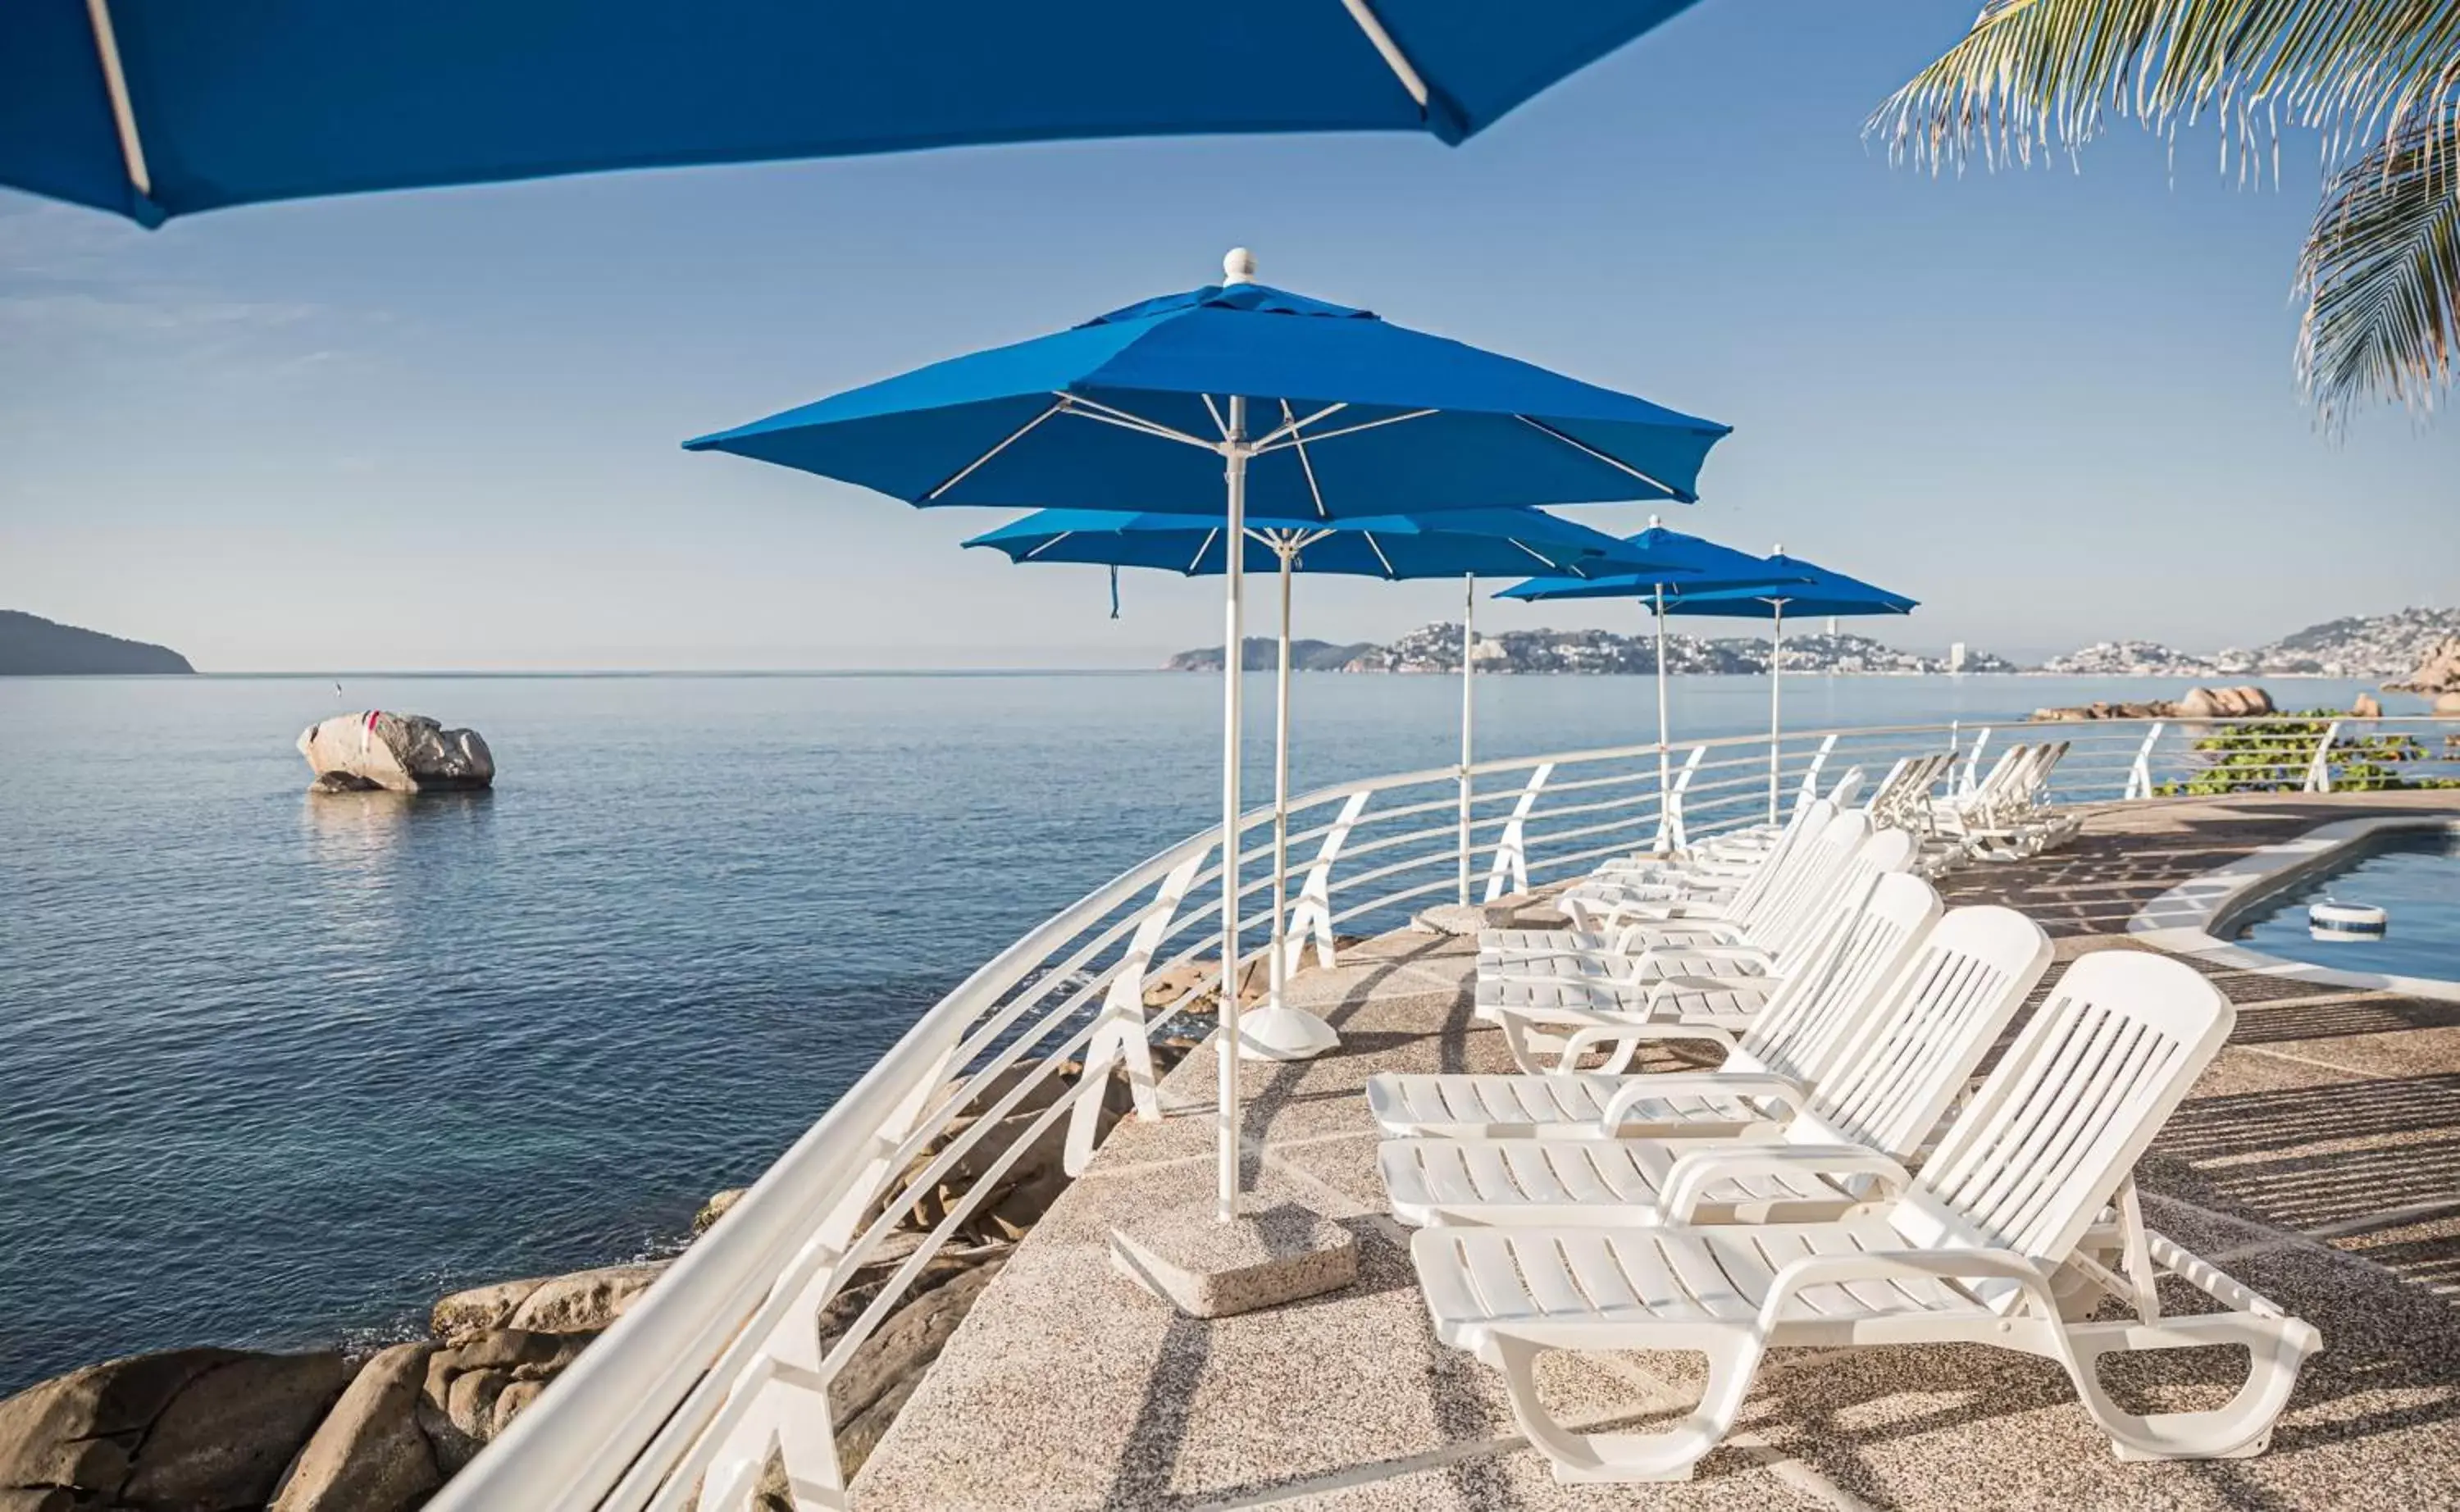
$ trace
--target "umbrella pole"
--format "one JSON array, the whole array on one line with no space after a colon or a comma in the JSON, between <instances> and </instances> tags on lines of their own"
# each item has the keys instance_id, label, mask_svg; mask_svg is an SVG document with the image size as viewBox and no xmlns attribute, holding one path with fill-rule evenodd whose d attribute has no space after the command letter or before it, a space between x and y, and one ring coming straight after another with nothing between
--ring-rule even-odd
<instances>
[{"instance_id":1,"label":"umbrella pole","mask_svg":"<svg viewBox=\"0 0 2460 1512\"><path fill-rule=\"evenodd\" d=\"M1659 839L1660 848L1670 845L1673 834L1670 802L1670 765L1668 702L1664 597L1664 585L1652 585L1656 646L1655 664L1658 728L1658 755L1661 815Z\"/></svg>"},{"instance_id":2,"label":"umbrella pole","mask_svg":"<svg viewBox=\"0 0 2460 1512\"><path fill-rule=\"evenodd\" d=\"M1780 689L1783 635L1782 600L1772 603L1772 643L1771 671L1771 742L1768 808L1768 820L1772 825L1777 820L1780 802L1781 762L1780 732L1781 728Z\"/></svg>"},{"instance_id":3,"label":"umbrella pole","mask_svg":"<svg viewBox=\"0 0 2460 1512\"><path fill-rule=\"evenodd\" d=\"M1460 771L1458 782L1458 824L1457 902L1465 908L1471 902L1472 871L1472 814L1473 781L1470 771L1474 756L1474 695L1473 668L1475 575L1465 575L1465 605L1462 644L1462 700L1460 729Z\"/></svg>"},{"instance_id":4,"label":"umbrella pole","mask_svg":"<svg viewBox=\"0 0 2460 1512\"><path fill-rule=\"evenodd\" d=\"M1276 724L1273 915L1272 919L1269 1005L1276 1009L1282 1007L1286 971L1285 952L1286 887L1286 833L1290 715L1292 578L1294 548L1286 543L1278 544L1281 599Z\"/></svg>"},{"instance_id":5,"label":"umbrella pole","mask_svg":"<svg viewBox=\"0 0 2460 1512\"><path fill-rule=\"evenodd\" d=\"M1223 768L1221 797L1221 974L1218 999L1217 1218L1224 1224L1236 1220L1240 1186L1239 875L1243 640L1242 596L1245 477L1249 456L1245 448L1245 397L1235 394L1229 397L1225 442L1226 523Z\"/></svg>"}]
</instances>

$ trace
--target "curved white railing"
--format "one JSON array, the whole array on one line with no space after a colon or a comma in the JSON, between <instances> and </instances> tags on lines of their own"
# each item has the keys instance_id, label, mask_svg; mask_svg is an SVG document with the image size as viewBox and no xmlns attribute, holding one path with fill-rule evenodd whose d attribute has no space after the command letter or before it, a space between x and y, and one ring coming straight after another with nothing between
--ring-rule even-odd
<instances>
[{"instance_id":1,"label":"curved white railing","mask_svg":"<svg viewBox=\"0 0 2460 1512\"><path fill-rule=\"evenodd\" d=\"M745 1508L767 1457L781 1455L800 1506L843 1506L830 1385L1015 1165L1063 1126L1065 1172L1080 1172L1104 1126L1106 1094L1123 1076L1138 1117L1160 1118L1150 1044L1193 1009L1209 1013L1214 973L1179 968L1219 957L1218 832L1167 848L1062 911L980 968L926 1012L624 1317L430 1505L447 1512L515 1507L555 1512ZM2183 790L2323 790L2382 777L2460 778L2460 719L2302 720L2266 719L1888 727L1790 735L1773 754L1766 735L1679 743L1664 794L1655 744L1489 761L1336 784L1293 801L1287 820L1293 896L1275 906L1270 811L1248 815L1241 842L1244 963L1265 948L1274 916L1286 918L1285 965L1312 950L1329 965L1340 934L1393 928L1425 905L1498 898L1574 874L1603 857L1685 843L1770 817L1779 796L1862 766L1875 782L1899 757L1954 751L1953 782L1969 787L2011 741L2071 740L2050 786L2063 803L2131 801ZM848 1284L901 1228L897 1265L867 1297ZM973 1183L951 1201L942 1187L953 1172Z\"/></svg>"}]
</instances>

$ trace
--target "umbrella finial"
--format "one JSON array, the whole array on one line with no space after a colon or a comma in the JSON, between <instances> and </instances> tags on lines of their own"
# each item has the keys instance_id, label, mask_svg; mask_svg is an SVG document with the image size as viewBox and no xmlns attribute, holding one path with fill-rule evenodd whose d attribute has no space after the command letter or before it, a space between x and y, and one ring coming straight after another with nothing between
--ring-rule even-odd
<instances>
[{"instance_id":1,"label":"umbrella finial","mask_svg":"<svg viewBox=\"0 0 2460 1512\"><path fill-rule=\"evenodd\" d=\"M1231 249L1223 258L1223 275L1225 287L1253 283L1257 270L1257 260L1248 248L1241 246Z\"/></svg>"}]
</instances>

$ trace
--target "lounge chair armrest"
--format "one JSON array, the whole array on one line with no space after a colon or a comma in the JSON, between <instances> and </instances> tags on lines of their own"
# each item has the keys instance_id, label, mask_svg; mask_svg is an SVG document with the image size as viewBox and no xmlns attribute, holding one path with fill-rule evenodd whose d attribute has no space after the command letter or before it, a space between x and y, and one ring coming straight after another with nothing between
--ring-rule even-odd
<instances>
[{"instance_id":1,"label":"lounge chair armrest","mask_svg":"<svg viewBox=\"0 0 2460 1512\"><path fill-rule=\"evenodd\" d=\"M1619 1089L1601 1111L1598 1124L1601 1133L1611 1137L1637 1105L1652 1098L1676 1096L1746 1097L1769 1100L1786 1109L1782 1119L1790 1119L1807 1106L1807 1091L1791 1078L1768 1073L1650 1073Z\"/></svg>"},{"instance_id":2,"label":"lounge chair armrest","mask_svg":"<svg viewBox=\"0 0 2460 1512\"><path fill-rule=\"evenodd\" d=\"M1897 1197L1912 1185L1912 1174L1891 1157L1860 1146L1841 1145L1775 1145L1697 1149L1675 1160L1662 1187L1659 1202L1661 1224L1692 1225L1707 1190L1719 1181L1753 1175L1872 1176L1879 1179L1873 1199Z\"/></svg>"},{"instance_id":3,"label":"lounge chair armrest","mask_svg":"<svg viewBox=\"0 0 2460 1512\"><path fill-rule=\"evenodd\" d=\"M1928 1248L1924 1249L1807 1256L1789 1263L1777 1272L1762 1307L1758 1323L1764 1334L1774 1330L1787 1304L1800 1291L1811 1287L1868 1280L2008 1281L2020 1287L2045 1318L2055 1320L2060 1314L2045 1270L2032 1257L2011 1249Z\"/></svg>"},{"instance_id":4,"label":"lounge chair armrest","mask_svg":"<svg viewBox=\"0 0 2460 1512\"><path fill-rule=\"evenodd\" d=\"M1604 1046L1642 1041L1712 1041L1731 1053L1738 1043L1733 1033L1723 1028L1636 1016L1624 1021L1619 1015L1601 1014L1611 1021L1581 1027L1567 1036L1559 1069L1567 1072L1576 1069L1580 1056Z\"/></svg>"},{"instance_id":5,"label":"lounge chair armrest","mask_svg":"<svg viewBox=\"0 0 2460 1512\"><path fill-rule=\"evenodd\" d=\"M1663 955L1696 955L1721 959L1767 961L1769 953L1761 947L1736 943L1717 943L1703 945L1648 945L1635 937L1644 932L1644 926L1626 930L1619 944L1620 951L1643 962ZM1703 923L1703 930L1724 927Z\"/></svg>"}]
</instances>

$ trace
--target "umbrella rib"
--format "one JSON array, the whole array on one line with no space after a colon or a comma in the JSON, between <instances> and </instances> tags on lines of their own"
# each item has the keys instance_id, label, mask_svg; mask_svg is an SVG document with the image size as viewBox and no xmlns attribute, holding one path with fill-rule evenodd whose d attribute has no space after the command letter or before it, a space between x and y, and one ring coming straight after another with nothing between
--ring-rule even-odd
<instances>
[{"instance_id":1,"label":"umbrella rib","mask_svg":"<svg viewBox=\"0 0 2460 1512\"><path fill-rule=\"evenodd\" d=\"M151 200L152 185L107 0L86 0L89 20L103 74L128 181L139 195Z\"/></svg>"},{"instance_id":2,"label":"umbrella rib","mask_svg":"<svg viewBox=\"0 0 2460 1512\"><path fill-rule=\"evenodd\" d=\"M1407 55L1390 35L1367 0L1343 0L1345 8L1382 57L1404 89L1422 111L1428 107L1430 96L1429 87Z\"/></svg>"},{"instance_id":3,"label":"umbrella rib","mask_svg":"<svg viewBox=\"0 0 2460 1512\"><path fill-rule=\"evenodd\" d=\"M1070 393L1054 391L1058 401L1057 408L1085 418L1102 421L1160 438L1170 439L1209 451L1216 451L1218 445L1146 417Z\"/></svg>"},{"instance_id":4,"label":"umbrella rib","mask_svg":"<svg viewBox=\"0 0 2460 1512\"><path fill-rule=\"evenodd\" d=\"M1038 557L1044 552L1052 548L1075 533L1072 529L1056 533L1033 547L1020 560L1030 561Z\"/></svg>"},{"instance_id":5,"label":"umbrella rib","mask_svg":"<svg viewBox=\"0 0 2460 1512\"><path fill-rule=\"evenodd\" d=\"M1220 437L1225 440L1229 438L1229 426L1208 392L1199 395Z\"/></svg>"},{"instance_id":6,"label":"umbrella rib","mask_svg":"<svg viewBox=\"0 0 2460 1512\"><path fill-rule=\"evenodd\" d=\"M1307 438L1317 443L1389 425L1430 416L1441 413L1437 409L1428 408L1384 417L1328 432ZM1299 439L1295 437L1258 450L1260 454L1300 444Z\"/></svg>"},{"instance_id":7,"label":"umbrella rib","mask_svg":"<svg viewBox=\"0 0 2460 1512\"><path fill-rule=\"evenodd\" d=\"M1323 501L1319 483L1313 471L1304 439L1293 429L1291 444L1295 450L1319 518L1329 519L1328 511ZM1286 400L1283 400L1282 405L1286 421L1290 416L1291 412Z\"/></svg>"},{"instance_id":8,"label":"umbrella rib","mask_svg":"<svg viewBox=\"0 0 2460 1512\"><path fill-rule=\"evenodd\" d=\"M1199 571L1202 560L1214 541L1220 533L1220 527L1217 526L1208 529L1185 571L1189 575L1193 575Z\"/></svg>"},{"instance_id":9,"label":"umbrella rib","mask_svg":"<svg viewBox=\"0 0 2460 1512\"><path fill-rule=\"evenodd\" d=\"M1667 496L1680 500L1683 492L1606 453L1580 441L1551 426L1527 415L1517 415L1516 418L1535 429L1593 458L1602 462L1639 480L1665 491Z\"/></svg>"},{"instance_id":10,"label":"umbrella rib","mask_svg":"<svg viewBox=\"0 0 2460 1512\"><path fill-rule=\"evenodd\" d=\"M1025 436L1066 407L1066 395L1061 395L1058 401L1038 414L987 451L923 495L922 501L927 502L938 499Z\"/></svg>"},{"instance_id":11,"label":"umbrella rib","mask_svg":"<svg viewBox=\"0 0 2460 1512\"><path fill-rule=\"evenodd\" d=\"M1286 423L1258 438L1257 443L1260 449L1300 433L1307 426L1313 424L1349 407L1347 401L1333 403L1303 418L1293 420L1288 418L1292 412L1287 401L1283 399L1282 404Z\"/></svg>"},{"instance_id":12,"label":"umbrella rib","mask_svg":"<svg viewBox=\"0 0 2460 1512\"><path fill-rule=\"evenodd\" d=\"M1398 580L1399 575L1386 555L1372 531L1360 532L1368 545L1384 567L1387 575L1393 580Z\"/></svg>"}]
</instances>

